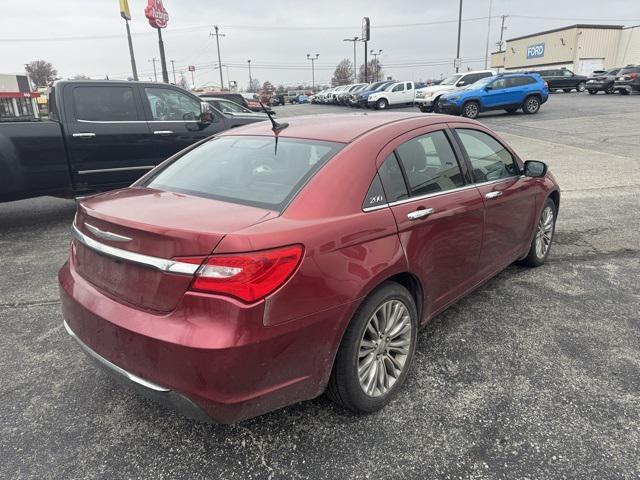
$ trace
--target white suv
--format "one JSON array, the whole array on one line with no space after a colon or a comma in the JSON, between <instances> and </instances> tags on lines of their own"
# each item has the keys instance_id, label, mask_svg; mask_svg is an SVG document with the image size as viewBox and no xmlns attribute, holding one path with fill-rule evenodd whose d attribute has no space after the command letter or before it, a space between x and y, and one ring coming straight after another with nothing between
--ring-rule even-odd
<instances>
[{"instance_id":1,"label":"white suv","mask_svg":"<svg viewBox=\"0 0 640 480\"><path fill-rule=\"evenodd\" d=\"M385 109L393 105L413 104L415 99L415 92L416 92L414 83L410 81L391 83L388 87L381 91L372 93L368 98L367 103L368 108Z\"/></svg>"},{"instance_id":2,"label":"white suv","mask_svg":"<svg viewBox=\"0 0 640 480\"><path fill-rule=\"evenodd\" d=\"M490 70L482 70L463 73L454 74L448 77L438 84L422 88L416 91L415 102L422 112L432 112L436 106L439 98L442 95L468 86L483 78L493 76L494 72Z\"/></svg>"}]
</instances>

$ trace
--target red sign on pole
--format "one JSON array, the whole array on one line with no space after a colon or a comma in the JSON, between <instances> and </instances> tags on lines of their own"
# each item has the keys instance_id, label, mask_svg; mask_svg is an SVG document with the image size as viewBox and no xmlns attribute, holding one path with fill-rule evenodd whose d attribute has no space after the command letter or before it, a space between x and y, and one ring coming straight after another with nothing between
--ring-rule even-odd
<instances>
[{"instance_id":1,"label":"red sign on pole","mask_svg":"<svg viewBox=\"0 0 640 480\"><path fill-rule=\"evenodd\" d=\"M195 66L193 65L189 65L188 67L188 71L193 72L195 71Z\"/></svg>"},{"instance_id":2,"label":"red sign on pole","mask_svg":"<svg viewBox=\"0 0 640 480\"><path fill-rule=\"evenodd\" d=\"M169 19L169 16L165 8L164 8L162 0L148 0L147 8L145 6L145 15L148 20L150 25L154 28L162 29L166 27Z\"/></svg>"}]
</instances>

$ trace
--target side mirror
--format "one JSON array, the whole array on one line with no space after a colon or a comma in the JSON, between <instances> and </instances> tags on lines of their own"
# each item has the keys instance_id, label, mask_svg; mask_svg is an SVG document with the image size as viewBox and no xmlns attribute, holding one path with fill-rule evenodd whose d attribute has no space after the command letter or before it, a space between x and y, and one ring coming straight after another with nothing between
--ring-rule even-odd
<instances>
[{"instance_id":1,"label":"side mirror","mask_svg":"<svg viewBox=\"0 0 640 480\"><path fill-rule=\"evenodd\" d=\"M485 91L489 91L493 89L494 88L490 85L488 85L485 87Z\"/></svg>"},{"instance_id":2,"label":"side mirror","mask_svg":"<svg viewBox=\"0 0 640 480\"><path fill-rule=\"evenodd\" d=\"M209 125L215 121L215 116L208 102L200 102L200 112L199 123L203 125Z\"/></svg>"},{"instance_id":3,"label":"side mirror","mask_svg":"<svg viewBox=\"0 0 640 480\"><path fill-rule=\"evenodd\" d=\"M457 86L462 86L466 85L466 82L463 80L462 80L458 82Z\"/></svg>"},{"instance_id":4,"label":"side mirror","mask_svg":"<svg viewBox=\"0 0 640 480\"><path fill-rule=\"evenodd\" d=\"M524 172L525 176L538 178L546 175L548 168L544 162L540 161L532 160L527 160L524 165Z\"/></svg>"}]
</instances>

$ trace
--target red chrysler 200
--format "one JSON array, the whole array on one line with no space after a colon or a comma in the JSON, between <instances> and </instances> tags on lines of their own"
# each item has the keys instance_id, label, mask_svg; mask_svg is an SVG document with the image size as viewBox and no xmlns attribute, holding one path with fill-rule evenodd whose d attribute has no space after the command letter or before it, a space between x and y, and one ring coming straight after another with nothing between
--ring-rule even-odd
<instances>
[{"instance_id":1,"label":"red chrysler 200","mask_svg":"<svg viewBox=\"0 0 640 480\"><path fill-rule=\"evenodd\" d=\"M373 412L388 403L405 381L415 351L417 330L440 312L515 261L539 267L549 255L560 200L559 187L543 162L522 160L498 135L476 121L440 115L384 113L296 117L289 126L263 122L223 133L184 150L155 168L131 187L94 196L78 204L69 259L58 274L66 329L90 357L147 395L166 402L188 416L226 423L235 422L328 392L331 399L356 412Z\"/></svg>"}]
</instances>

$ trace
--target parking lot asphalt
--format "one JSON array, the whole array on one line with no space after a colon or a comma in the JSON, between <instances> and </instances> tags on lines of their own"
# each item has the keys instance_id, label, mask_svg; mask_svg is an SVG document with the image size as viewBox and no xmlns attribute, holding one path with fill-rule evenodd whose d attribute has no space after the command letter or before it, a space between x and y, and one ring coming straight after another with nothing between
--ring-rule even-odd
<instances>
[{"instance_id":1,"label":"parking lot asphalt","mask_svg":"<svg viewBox=\"0 0 640 480\"><path fill-rule=\"evenodd\" d=\"M3 254L0 282L0 399L0 478L75 479L109 478L333 479L473 479L640 478L640 195L640 97L575 94L553 94L537 115L486 114L479 119L500 133L525 158L547 161L563 189L555 242L547 265L533 270L513 266L443 313L421 332L412 371L400 395L383 412L355 417L322 397L231 426L197 424L137 396L97 371L63 330L55 274L66 258L75 203L68 200L43 198L0 205L0 248ZM304 105L276 107L279 117L353 110L330 106Z\"/></svg>"}]
</instances>

